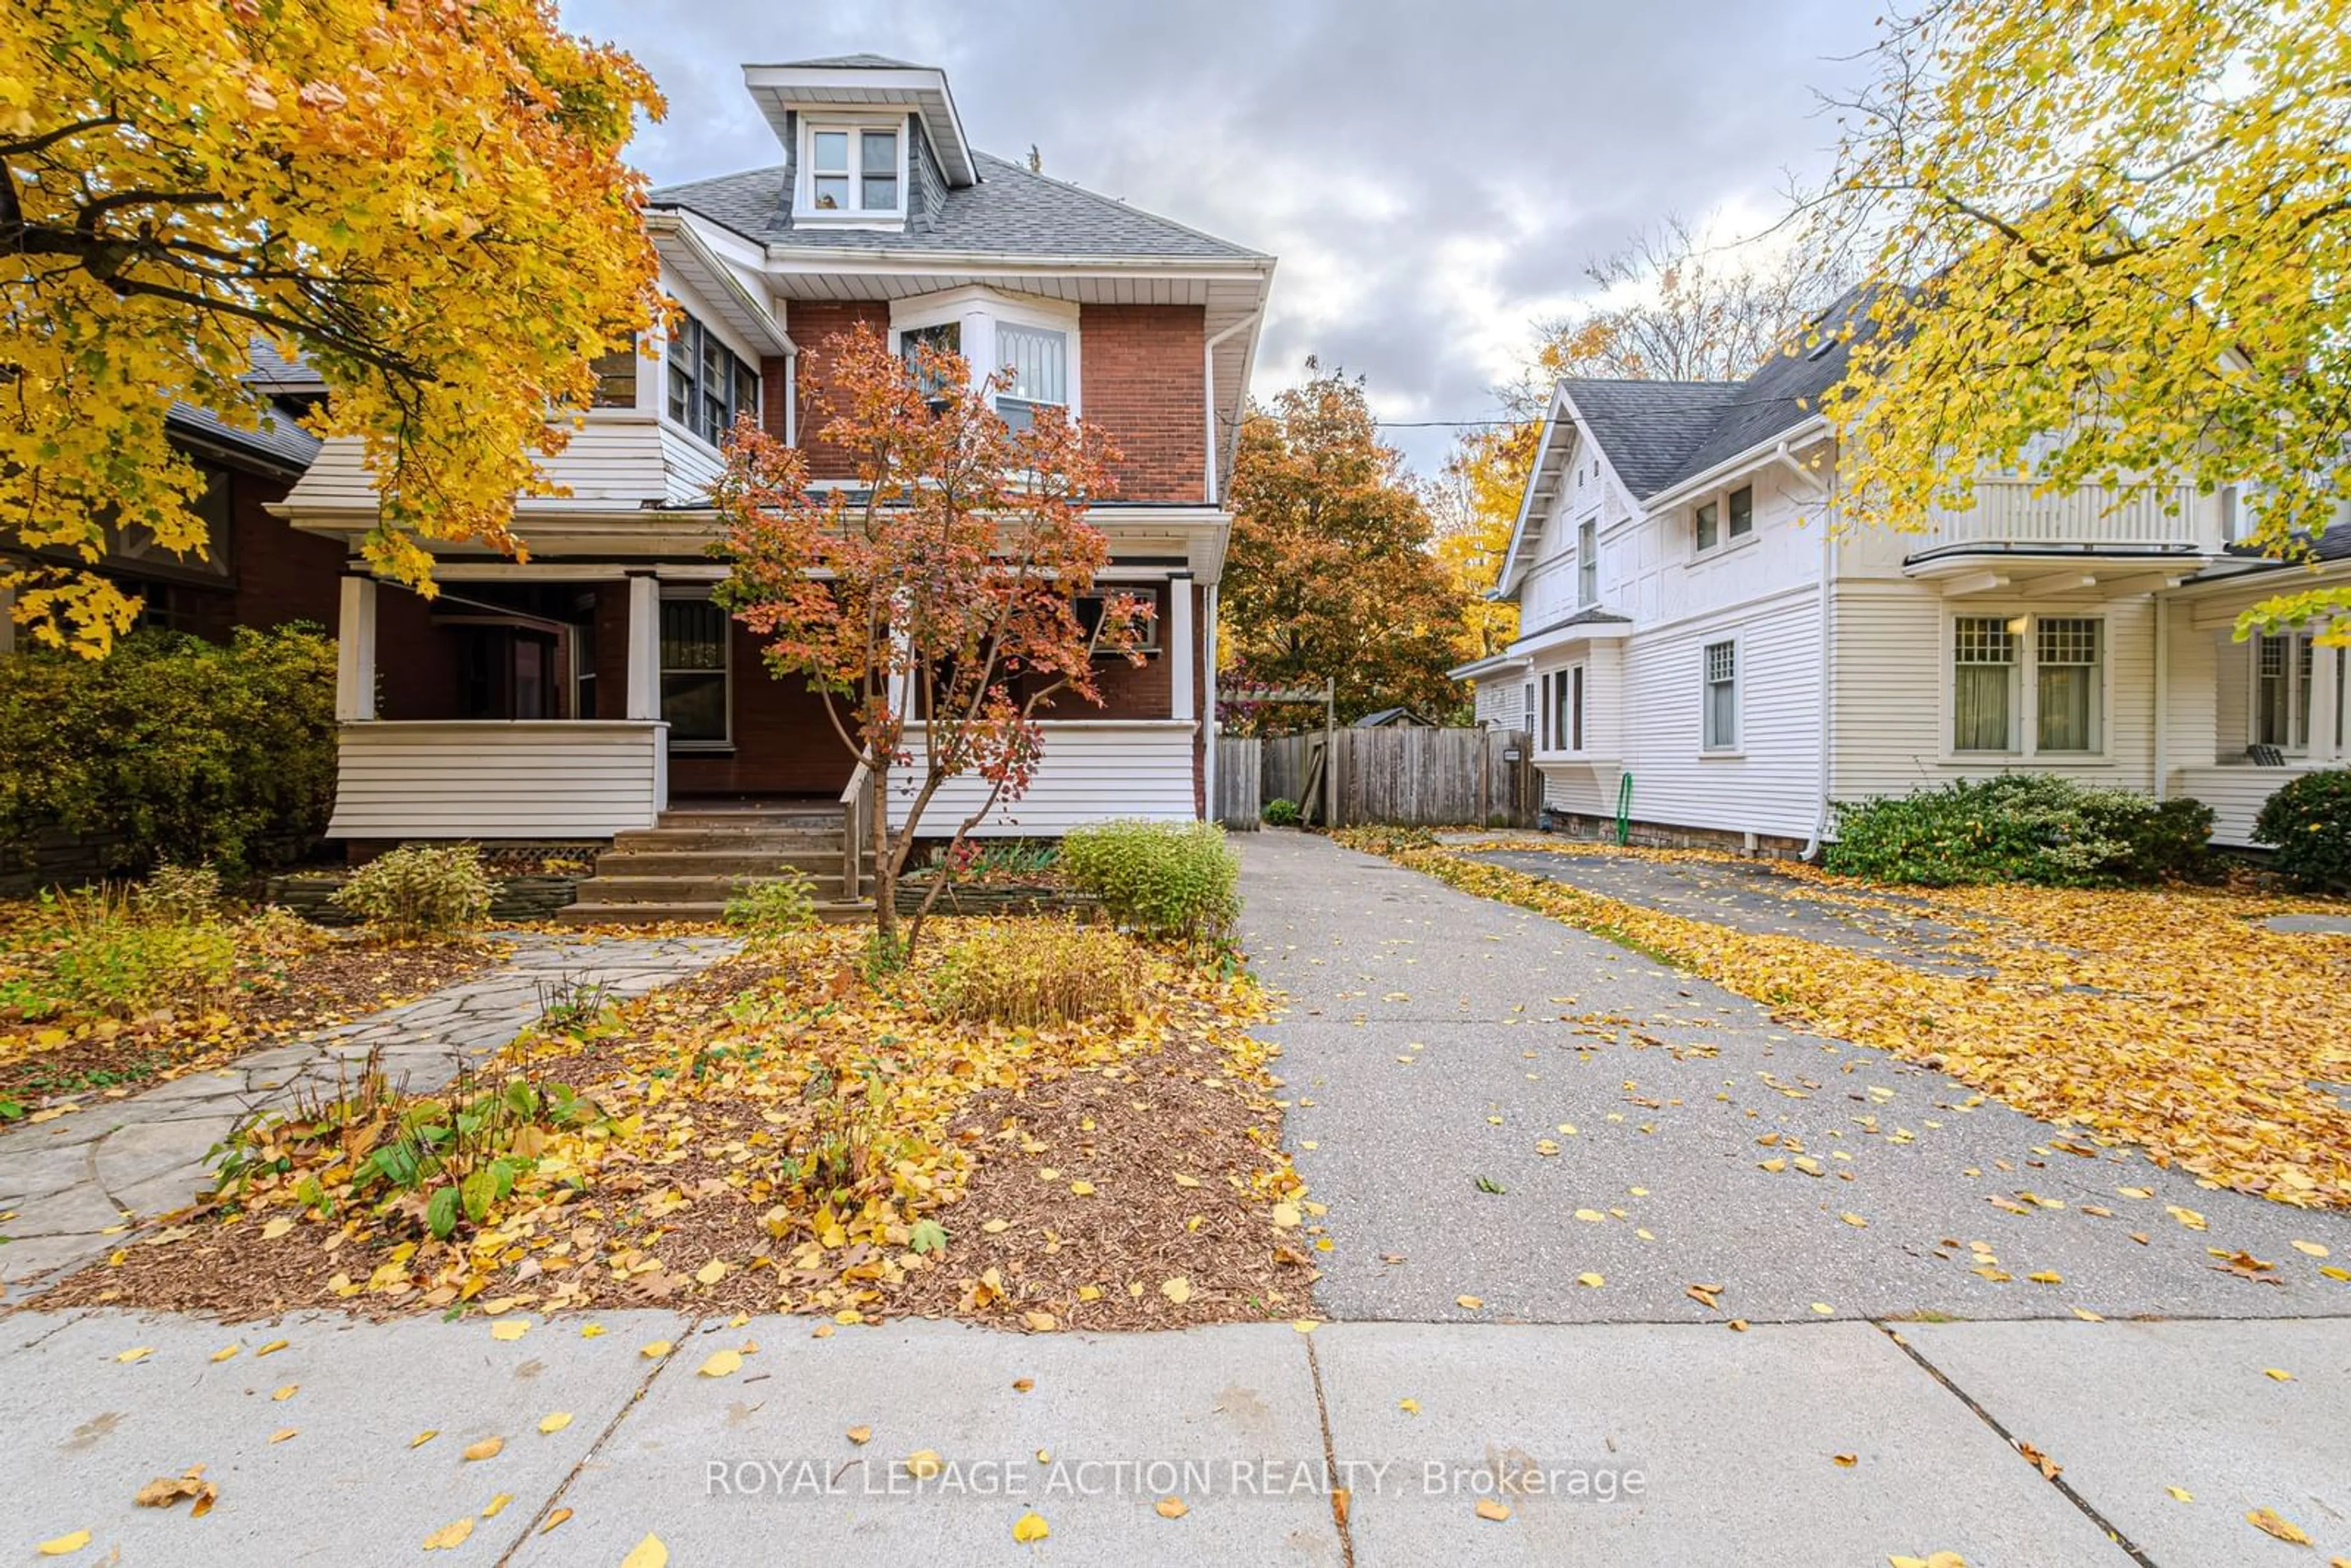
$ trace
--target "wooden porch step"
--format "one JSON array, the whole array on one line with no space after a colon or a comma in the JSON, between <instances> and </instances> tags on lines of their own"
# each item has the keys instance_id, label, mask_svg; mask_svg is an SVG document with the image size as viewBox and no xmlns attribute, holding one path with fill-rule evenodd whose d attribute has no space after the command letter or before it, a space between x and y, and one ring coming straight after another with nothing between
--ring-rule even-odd
<instances>
[{"instance_id":1,"label":"wooden porch step","mask_svg":"<svg viewBox=\"0 0 2351 1568\"><path fill-rule=\"evenodd\" d=\"M808 829L840 833L844 817L840 807L747 805L674 808L661 812L657 821L657 828L738 831L765 831L778 829Z\"/></svg>"},{"instance_id":2,"label":"wooden porch step","mask_svg":"<svg viewBox=\"0 0 2351 1568\"><path fill-rule=\"evenodd\" d=\"M668 852L727 852L740 853L840 852L843 838L839 823L825 831L810 828L746 827L734 829L664 828L623 831L613 835L613 851L622 853L653 851Z\"/></svg>"},{"instance_id":3,"label":"wooden porch step","mask_svg":"<svg viewBox=\"0 0 2351 1568\"><path fill-rule=\"evenodd\" d=\"M578 889L580 901L613 904L724 901L746 886L766 878L758 873L744 874L660 875L637 874L620 862L606 862L594 877L581 882ZM811 894L820 899L839 894L841 882L837 867L832 874L810 876Z\"/></svg>"},{"instance_id":4,"label":"wooden porch step","mask_svg":"<svg viewBox=\"0 0 2351 1568\"><path fill-rule=\"evenodd\" d=\"M559 924L580 925L641 925L672 923L716 923L723 919L724 902L687 900L670 903L612 904L580 902L563 907L555 917ZM817 917L827 923L844 923L870 920L875 913L872 902L863 900L852 902L834 899L816 904Z\"/></svg>"},{"instance_id":5,"label":"wooden porch step","mask_svg":"<svg viewBox=\"0 0 2351 1568\"><path fill-rule=\"evenodd\" d=\"M792 869L816 876L840 876L844 854L838 844L828 847L779 850L752 850L731 847L685 850L657 847L616 849L597 858L597 876L640 875L716 876L747 878L774 877ZM870 872L872 858L870 852L861 855L861 865Z\"/></svg>"}]
</instances>

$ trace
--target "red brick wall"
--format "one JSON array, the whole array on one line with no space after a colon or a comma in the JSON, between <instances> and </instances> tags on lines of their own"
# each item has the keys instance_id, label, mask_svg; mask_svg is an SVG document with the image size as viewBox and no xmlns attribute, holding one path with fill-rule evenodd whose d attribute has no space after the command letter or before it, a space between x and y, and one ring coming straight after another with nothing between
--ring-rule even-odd
<instances>
[{"instance_id":1,"label":"red brick wall","mask_svg":"<svg viewBox=\"0 0 2351 1568\"><path fill-rule=\"evenodd\" d=\"M1085 421L1104 430L1121 449L1120 498L1130 501L1200 502L1205 498L1206 388L1204 382L1205 311L1199 307L1085 305L1081 309L1081 409Z\"/></svg>"},{"instance_id":2,"label":"red brick wall","mask_svg":"<svg viewBox=\"0 0 2351 1568\"><path fill-rule=\"evenodd\" d=\"M757 638L738 622L732 622L731 663L732 756L674 752L669 767L672 795L783 794L837 798L853 772L853 761L824 715L823 699L797 680L780 682L767 669Z\"/></svg>"},{"instance_id":3,"label":"red brick wall","mask_svg":"<svg viewBox=\"0 0 2351 1568\"><path fill-rule=\"evenodd\" d=\"M761 393L760 423L767 433L780 440L787 435L786 384L788 367L793 362L783 357L766 357L759 361Z\"/></svg>"},{"instance_id":4,"label":"red brick wall","mask_svg":"<svg viewBox=\"0 0 2351 1568\"><path fill-rule=\"evenodd\" d=\"M807 455L810 476L820 480L853 478L853 465L845 451L817 440L816 434L831 416L817 402L834 383L827 339L866 322L885 334L889 328L889 307L883 302L792 302L789 309L788 329L799 348L798 401L800 444ZM769 414L773 428L781 428L781 409L778 405ZM773 382L780 391L781 376Z\"/></svg>"},{"instance_id":5,"label":"red brick wall","mask_svg":"<svg viewBox=\"0 0 2351 1568\"><path fill-rule=\"evenodd\" d=\"M235 624L263 628L298 620L317 623L330 636L337 632L340 612L340 581L347 552L336 540L298 531L263 509L265 505L283 498L290 488L287 482L239 473L233 476L231 496L233 552L236 586L231 615Z\"/></svg>"}]
</instances>

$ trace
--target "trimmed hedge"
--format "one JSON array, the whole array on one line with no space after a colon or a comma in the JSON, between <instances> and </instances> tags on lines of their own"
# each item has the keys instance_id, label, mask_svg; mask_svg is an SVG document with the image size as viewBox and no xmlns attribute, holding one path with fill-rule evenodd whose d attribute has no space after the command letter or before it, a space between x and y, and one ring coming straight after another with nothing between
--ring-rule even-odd
<instances>
[{"instance_id":1,"label":"trimmed hedge","mask_svg":"<svg viewBox=\"0 0 2351 1568\"><path fill-rule=\"evenodd\" d=\"M1878 881L1931 886L2010 882L2056 887L2096 887L2137 884L2202 873L2213 818L2211 809L2194 800L2156 800L2131 791L2085 786L2059 775L2011 773L1912 794L1837 804L1837 837L1827 848L1823 864L1833 873Z\"/></svg>"},{"instance_id":2,"label":"trimmed hedge","mask_svg":"<svg viewBox=\"0 0 2351 1568\"><path fill-rule=\"evenodd\" d=\"M1073 887L1095 896L1112 920L1146 937L1191 943L1220 941L1238 915L1238 861L1221 829L1213 823L1121 820L1078 827L1065 837L1059 863Z\"/></svg>"},{"instance_id":3,"label":"trimmed hedge","mask_svg":"<svg viewBox=\"0 0 2351 1568\"><path fill-rule=\"evenodd\" d=\"M2274 847L2273 864L2281 872L2308 887L2338 887L2351 884L2351 769L2339 768L2300 775L2289 780L2265 802L2253 825L2255 841Z\"/></svg>"},{"instance_id":4,"label":"trimmed hedge","mask_svg":"<svg viewBox=\"0 0 2351 1568\"><path fill-rule=\"evenodd\" d=\"M0 657L0 843L22 843L47 828L120 840L109 852L113 871L141 871L163 863L212 863L230 869L294 858L318 838L330 815L336 781L335 643L311 628L296 625L264 631L239 628L226 645L160 630L133 632L99 661L44 650Z\"/></svg>"}]
</instances>

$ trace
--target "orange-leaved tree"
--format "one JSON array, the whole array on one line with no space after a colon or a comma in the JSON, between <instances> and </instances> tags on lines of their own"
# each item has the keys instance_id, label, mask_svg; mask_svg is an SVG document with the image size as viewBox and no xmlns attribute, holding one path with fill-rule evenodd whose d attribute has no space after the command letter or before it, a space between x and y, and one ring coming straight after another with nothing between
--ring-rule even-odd
<instances>
[{"instance_id":1,"label":"orange-leaved tree","mask_svg":"<svg viewBox=\"0 0 2351 1568\"><path fill-rule=\"evenodd\" d=\"M15 614L37 641L97 656L133 621L138 601L90 570L126 541L200 556L214 544L196 509L203 476L167 439L166 416L176 401L251 429L270 405L242 379L255 340L308 358L331 393L318 432L360 438L383 500L366 553L380 574L430 591L428 539L476 540L519 556L510 525L517 493L548 493L533 455L558 451L595 384L588 361L664 319L655 256L641 221L642 180L619 161L636 112L661 109L653 83L626 54L563 34L549 0L11 0L0 16L0 586L16 591Z\"/></svg>"},{"instance_id":2,"label":"orange-leaved tree","mask_svg":"<svg viewBox=\"0 0 2351 1568\"><path fill-rule=\"evenodd\" d=\"M721 549L733 570L715 596L764 642L768 666L820 692L835 734L872 780L876 802L870 826L879 931L888 952L910 952L945 878L935 879L900 944L894 898L927 810L951 779L976 779L952 831L948 860L992 810L1027 790L1043 751L1039 709L1070 700L1100 704L1094 662L1115 655L1139 664L1145 602L1131 595L1093 593L1110 550L1088 509L1110 492L1116 453L1100 433L1049 406L1016 431L991 406L1005 375L975 380L962 357L921 346L909 363L868 326L824 341L832 387L810 398L816 437L852 464L852 485L811 488L803 455L744 420L732 434L714 502L728 533Z\"/></svg>"}]
</instances>

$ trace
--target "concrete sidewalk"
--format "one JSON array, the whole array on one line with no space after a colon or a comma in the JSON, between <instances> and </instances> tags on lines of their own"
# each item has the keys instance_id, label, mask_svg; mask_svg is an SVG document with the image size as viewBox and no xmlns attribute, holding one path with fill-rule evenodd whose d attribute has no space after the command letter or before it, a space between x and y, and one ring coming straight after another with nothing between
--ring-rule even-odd
<instances>
[{"instance_id":1,"label":"concrete sidewalk","mask_svg":"<svg viewBox=\"0 0 2351 1568\"><path fill-rule=\"evenodd\" d=\"M613 1565L650 1533L677 1564L1175 1563L1885 1564L1888 1555L1958 1552L1972 1568L2127 1567L2135 1560L2170 1567L2323 1563L2351 1550L2351 1322L2008 1323L1885 1327L1858 1322L1723 1327L1332 1324L1309 1336L1280 1324L1127 1336L1021 1336L921 1321L811 1337L809 1319L759 1318L735 1328L643 1312L540 1322L504 1341L484 1321L368 1323L313 1313L267 1328L100 1312L8 1319L0 1360L15 1427L0 1457L0 1561L33 1561L36 1544L87 1529L90 1544L64 1560L168 1565L408 1563L457 1520L474 1521L448 1563ZM200 1464L220 1495L208 1517L133 1505L140 1487ZM2267 1508L2313 1535L2316 1551L2286 1546L2244 1521ZM1517 1479L1503 1521L1477 1515L1502 1472ZM698 1375L714 1351L756 1346L730 1376ZM926 1448L946 1468L918 1487L900 1461ZM2053 1483L2010 1445L2029 1442L2063 1469ZM1051 1533L1019 1545L1013 1524L1033 1509ZM1353 1492L1343 1526L1328 1501L1332 1478Z\"/></svg>"}]
</instances>

